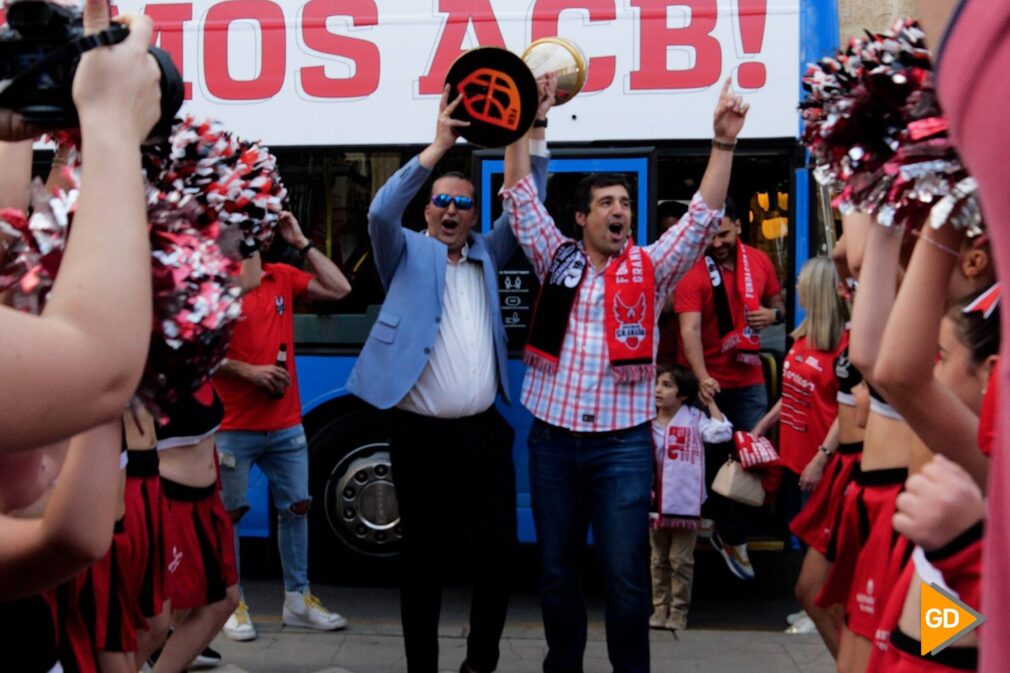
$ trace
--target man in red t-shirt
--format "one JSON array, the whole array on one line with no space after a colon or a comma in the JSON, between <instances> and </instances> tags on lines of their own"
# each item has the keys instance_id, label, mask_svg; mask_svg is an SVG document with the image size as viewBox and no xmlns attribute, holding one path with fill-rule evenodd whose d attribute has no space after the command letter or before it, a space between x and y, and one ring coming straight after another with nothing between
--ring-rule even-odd
<instances>
[{"instance_id":1,"label":"man in red t-shirt","mask_svg":"<svg viewBox=\"0 0 1010 673\"><path fill-rule=\"evenodd\" d=\"M341 629L347 623L339 614L328 612L308 589L308 451L303 427L294 358L293 311L295 302L336 301L349 293L351 287L336 265L303 234L293 214L284 212L277 227L281 235L307 263L311 274L285 264L263 263L261 284L243 297L242 315L229 346L226 359L213 383L224 404L224 417L217 437L223 502L236 525L248 508L247 500L248 476L253 463L259 466L269 481L278 516L278 539L285 585L283 623L325 630ZM243 599L224 627L225 635L234 640L251 640L257 636Z\"/></svg>"},{"instance_id":2,"label":"man in red t-shirt","mask_svg":"<svg viewBox=\"0 0 1010 673\"><path fill-rule=\"evenodd\" d=\"M761 362L757 355L760 344L759 331L784 321L785 308L780 285L772 262L763 252L739 241L741 226L731 199L727 199L726 211L715 239L706 252L675 289L674 307L679 317L681 340L679 362L690 366L700 382L700 391L703 398L715 397L718 406L737 430L750 431L768 410L768 402ZM713 546L722 554L732 572L742 579L752 579L755 573L747 555L746 530L741 521L740 504L710 492L706 509L717 525L711 537ZM709 485L725 459L725 446L709 448L706 458L706 475Z\"/></svg>"}]
</instances>

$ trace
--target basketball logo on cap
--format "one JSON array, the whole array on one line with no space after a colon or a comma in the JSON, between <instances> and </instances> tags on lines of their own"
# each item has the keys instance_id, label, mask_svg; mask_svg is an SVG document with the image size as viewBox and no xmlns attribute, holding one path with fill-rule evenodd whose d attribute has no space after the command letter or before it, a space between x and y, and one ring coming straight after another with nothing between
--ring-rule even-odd
<instances>
[{"instance_id":1,"label":"basketball logo on cap","mask_svg":"<svg viewBox=\"0 0 1010 673\"><path fill-rule=\"evenodd\" d=\"M468 113L476 120L513 131L518 129L522 105L519 91L514 79L502 71L490 68L479 68L462 80L457 87Z\"/></svg>"}]
</instances>

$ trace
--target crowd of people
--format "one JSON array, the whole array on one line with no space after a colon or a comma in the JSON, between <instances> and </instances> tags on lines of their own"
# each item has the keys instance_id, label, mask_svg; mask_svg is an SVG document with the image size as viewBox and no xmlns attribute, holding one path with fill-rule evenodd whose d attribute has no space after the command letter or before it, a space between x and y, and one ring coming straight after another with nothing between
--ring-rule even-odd
<instances>
[{"instance_id":1,"label":"crowd of people","mask_svg":"<svg viewBox=\"0 0 1010 673\"><path fill-rule=\"evenodd\" d=\"M565 237L543 205L547 188L546 120L555 100L555 76L540 78L537 122L505 151L502 215L486 235L478 234L475 184L463 173L436 171L462 129L448 85L439 103L434 140L380 188L369 209L369 235L386 297L346 386L361 400L390 413L390 451L404 539L401 613L408 672L435 673L439 668L438 624L447 557L463 554L474 575L470 625L461 673L489 673L498 667L516 546L514 431L494 406L498 396L510 403L506 340L497 291L497 271L520 249L542 283L525 348L521 402L535 417L529 433L530 492L541 562L540 594L547 645L544 673L582 670L587 633L581 553L591 524L603 575L608 656L615 672L644 673L650 669L649 628L683 631L689 622L695 544L704 518L712 519L711 543L739 579L753 579L744 501L781 489L792 532L806 548L795 594L842 672L1005 670L1010 660L999 607L1010 592L1005 566L1005 430L996 422L1008 403L999 395L1001 311L997 269L1010 250L999 222L1010 210L1001 168L995 111L1010 92L1000 69L1010 2L922 2L922 25L937 57L937 91L949 118L943 123L974 176L988 228L959 226L950 209L916 210L897 223L842 198L841 234L830 253L807 261L796 282L803 314L783 363L782 396L770 406L760 357L761 331L786 319L784 296L770 259L741 240L741 220L727 197L735 147L750 108L726 80L714 110L712 150L697 192L682 212L665 207L660 237L646 246L632 240L632 190L621 175L587 175L571 197L579 239ZM76 149L60 146L46 186L52 193L77 190L66 164L80 170L72 229L41 312L17 310L10 286L27 287L24 271L0 292L0 631L5 665L27 673L183 671L196 660L214 661L213 637L252 640L257 634L240 588L236 525L245 513L249 470L258 465L271 483L284 581L283 624L329 631L347 626L310 591L308 567L308 456L294 363L294 304L339 300L352 290L339 268L306 237L292 213L283 211L231 268L230 295L243 298L223 359L209 358L192 387L146 408L132 401L148 362L152 322L152 251L140 146L160 116L159 67L146 52L153 29L146 17L123 17L131 32L122 43L85 52L72 85L80 126ZM39 134L10 111L1 111L0 127L0 258L16 247L14 222L27 222L34 138ZM920 583L937 584L989 618L990 625L934 655L921 653ZM110 25L106 0L84 0L84 31L95 34ZM306 270L264 259L275 232L298 253ZM400 225L406 207L430 183L422 233ZM659 349L661 314L677 347ZM439 524L449 516L464 523L450 534ZM777 434L777 455L762 439Z\"/></svg>"}]
</instances>

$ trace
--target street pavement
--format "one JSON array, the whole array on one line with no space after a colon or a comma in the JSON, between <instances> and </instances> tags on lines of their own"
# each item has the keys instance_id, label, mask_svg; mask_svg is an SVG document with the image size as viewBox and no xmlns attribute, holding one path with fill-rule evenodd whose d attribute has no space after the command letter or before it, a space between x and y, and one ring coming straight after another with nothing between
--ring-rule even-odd
<instances>
[{"instance_id":1,"label":"street pavement","mask_svg":"<svg viewBox=\"0 0 1010 673\"><path fill-rule=\"evenodd\" d=\"M652 631L652 670L656 673L832 673L836 666L818 636L784 635L785 615L797 608L790 594L799 560L798 553L771 552L751 554L761 582L744 583L730 575L714 551L698 550L695 595L689 629L675 636L665 631ZM219 636L212 645L224 655L224 664L216 670L221 673L406 673L395 578L387 576L337 584L315 583L313 590L329 608L338 611L350 621L347 630L325 633L282 626L279 613L283 598L279 567L273 561L247 571L249 555L243 550L244 591L260 636L255 642L236 643ZM529 553L518 563L519 575L503 639L499 667L500 673L539 673L546 648L536 593L536 560ZM455 673L464 659L468 602L465 584L449 586L444 595L440 633L441 670ZM599 575L591 560L586 577L590 623L584 673L606 673L612 670L607 658Z\"/></svg>"}]
</instances>

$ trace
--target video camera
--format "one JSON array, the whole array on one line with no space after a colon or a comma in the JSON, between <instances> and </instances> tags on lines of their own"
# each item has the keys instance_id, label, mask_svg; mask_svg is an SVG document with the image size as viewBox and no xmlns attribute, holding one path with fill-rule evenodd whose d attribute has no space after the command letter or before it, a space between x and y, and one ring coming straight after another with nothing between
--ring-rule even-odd
<instances>
[{"instance_id":1,"label":"video camera","mask_svg":"<svg viewBox=\"0 0 1010 673\"><path fill-rule=\"evenodd\" d=\"M79 122L72 96L72 83L81 55L92 48L120 43L128 36L128 28L115 23L101 33L85 36L80 9L53 4L44 0L22 0L9 5L6 15L8 25L0 30L0 107L18 112L27 124L46 129L61 129L76 128ZM184 93L182 78L167 52L151 45L149 52L158 63L161 73L161 116L148 140L156 142L168 137L175 116L182 104Z\"/></svg>"}]
</instances>

